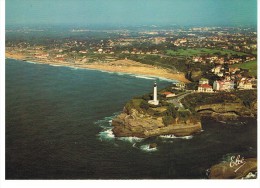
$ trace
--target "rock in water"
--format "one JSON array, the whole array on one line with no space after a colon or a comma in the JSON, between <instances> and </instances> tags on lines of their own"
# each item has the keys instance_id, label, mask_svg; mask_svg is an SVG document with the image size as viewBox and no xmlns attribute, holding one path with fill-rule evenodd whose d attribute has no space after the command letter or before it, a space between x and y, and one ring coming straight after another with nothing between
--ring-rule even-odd
<instances>
[{"instance_id":1,"label":"rock in water","mask_svg":"<svg viewBox=\"0 0 260 188\"><path fill-rule=\"evenodd\" d=\"M244 160L246 162L230 167L230 162L225 162L215 165L210 168L210 172L209 177L211 179L239 179L245 177L251 172L255 172L257 169L257 159L255 158L249 158Z\"/></svg>"},{"instance_id":2,"label":"rock in water","mask_svg":"<svg viewBox=\"0 0 260 188\"><path fill-rule=\"evenodd\" d=\"M152 143L150 144L149 145L149 149L152 149L157 147L157 144L156 143Z\"/></svg>"}]
</instances>

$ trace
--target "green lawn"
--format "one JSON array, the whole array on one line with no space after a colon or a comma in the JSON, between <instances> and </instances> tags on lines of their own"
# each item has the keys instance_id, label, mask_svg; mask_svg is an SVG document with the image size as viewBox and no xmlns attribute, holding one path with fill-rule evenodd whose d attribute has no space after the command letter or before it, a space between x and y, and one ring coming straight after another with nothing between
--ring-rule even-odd
<instances>
[{"instance_id":1,"label":"green lawn","mask_svg":"<svg viewBox=\"0 0 260 188\"><path fill-rule=\"evenodd\" d=\"M245 63L239 64L235 64L230 67L238 67L244 69L248 69L250 74L253 76L256 76L257 74L257 60L253 60L255 61L250 61Z\"/></svg>"},{"instance_id":2,"label":"green lawn","mask_svg":"<svg viewBox=\"0 0 260 188\"><path fill-rule=\"evenodd\" d=\"M167 50L166 53L167 55L178 56L191 56L207 54L214 55L220 55L218 54L225 55L246 55L245 53L241 52L237 52L230 50L211 49L203 48L198 48L196 49L179 49L175 51L173 50Z\"/></svg>"}]
</instances>

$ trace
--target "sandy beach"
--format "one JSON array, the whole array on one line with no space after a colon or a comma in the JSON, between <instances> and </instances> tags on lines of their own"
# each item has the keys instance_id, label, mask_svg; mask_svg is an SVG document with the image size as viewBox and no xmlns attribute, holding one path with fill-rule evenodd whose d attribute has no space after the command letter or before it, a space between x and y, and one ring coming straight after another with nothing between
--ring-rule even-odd
<instances>
[{"instance_id":1,"label":"sandy beach","mask_svg":"<svg viewBox=\"0 0 260 188\"><path fill-rule=\"evenodd\" d=\"M173 80L177 80L186 83L190 82L184 77L186 76L182 73L174 73L167 69L150 65L143 64L135 61L129 60L127 59L114 61L106 63L101 63L97 62L91 63L71 63L63 61L54 61L46 59L32 59L31 57L27 57L21 53L16 53L6 52L5 54L6 58L8 58L20 60L37 62L47 64L65 66L69 66L81 68L100 70L104 71L113 72L134 74L148 76L164 78Z\"/></svg>"}]
</instances>

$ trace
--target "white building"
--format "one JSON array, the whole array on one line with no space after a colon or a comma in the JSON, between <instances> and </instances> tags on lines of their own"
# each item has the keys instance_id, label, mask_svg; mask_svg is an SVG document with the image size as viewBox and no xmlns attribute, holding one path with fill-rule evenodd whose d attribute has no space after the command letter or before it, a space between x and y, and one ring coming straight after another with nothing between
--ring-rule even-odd
<instances>
[{"instance_id":1,"label":"white building","mask_svg":"<svg viewBox=\"0 0 260 188\"><path fill-rule=\"evenodd\" d=\"M246 90L253 89L252 84L253 83L249 82L244 81L246 82L241 81L240 83L239 81L237 88L239 89Z\"/></svg>"},{"instance_id":2,"label":"white building","mask_svg":"<svg viewBox=\"0 0 260 188\"><path fill-rule=\"evenodd\" d=\"M198 92L202 92L207 93L213 92L212 86L211 86L208 84L200 84L198 87Z\"/></svg>"},{"instance_id":3,"label":"white building","mask_svg":"<svg viewBox=\"0 0 260 188\"><path fill-rule=\"evenodd\" d=\"M216 91L226 91L233 90L234 88L234 81L228 80L225 80L221 81L214 81L213 85L213 89Z\"/></svg>"},{"instance_id":4,"label":"white building","mask_svg":"<svg viewBox=\"0 0 260 188\"><path fill-rule=\"evenodd\" d=\"M148 102L149 104L158 105L159 104L159 100L157 98L157 85L155 81L154 85L153 96L153 100L149 100Z\"/></svg>"},{"instance_id":5,"label":"white building","mask_svg":"<svg viewBox=\"0 0 260 188\"><path fill-rule=\"evenodd\" d=\"M222 66L217 66L212 69L210 70L215 74L219 74L221 71Z\"/></svg>"}]
</instances>

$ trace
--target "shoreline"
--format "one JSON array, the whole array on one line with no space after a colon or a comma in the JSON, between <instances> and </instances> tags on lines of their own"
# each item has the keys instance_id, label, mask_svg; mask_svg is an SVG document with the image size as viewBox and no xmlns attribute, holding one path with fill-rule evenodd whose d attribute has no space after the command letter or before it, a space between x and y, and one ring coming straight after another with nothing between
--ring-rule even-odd
<instances>
[{"instance_id":1,"label":"shoreline","mask_svg":"<svg viewBox=\"0 0 260 188\"><path fill-rule=\"evenodd\" d=\"M6 52L5 54L5 58L23 61L25 62L39 64L47 64L53 66L61 66L73 68L79 68L83 69L96 70L111 73L119 73L133 75L137 77L137 78L141 78L144 77L144 79L155 79L157 78L163 80L174 81L178 81L186 83L190 83L189 82L185 77L186 76L182 73L171 73L169 70L158 67L155 67L151 65L148 65L137 62L130 60L119 60L106 63L96 63L98 62L90 63L71 63L63 61L59 61L57 62L49 60L35 59L30 58L25 56L21 54L13 54Z\"/></svg>"}]
</instances>

